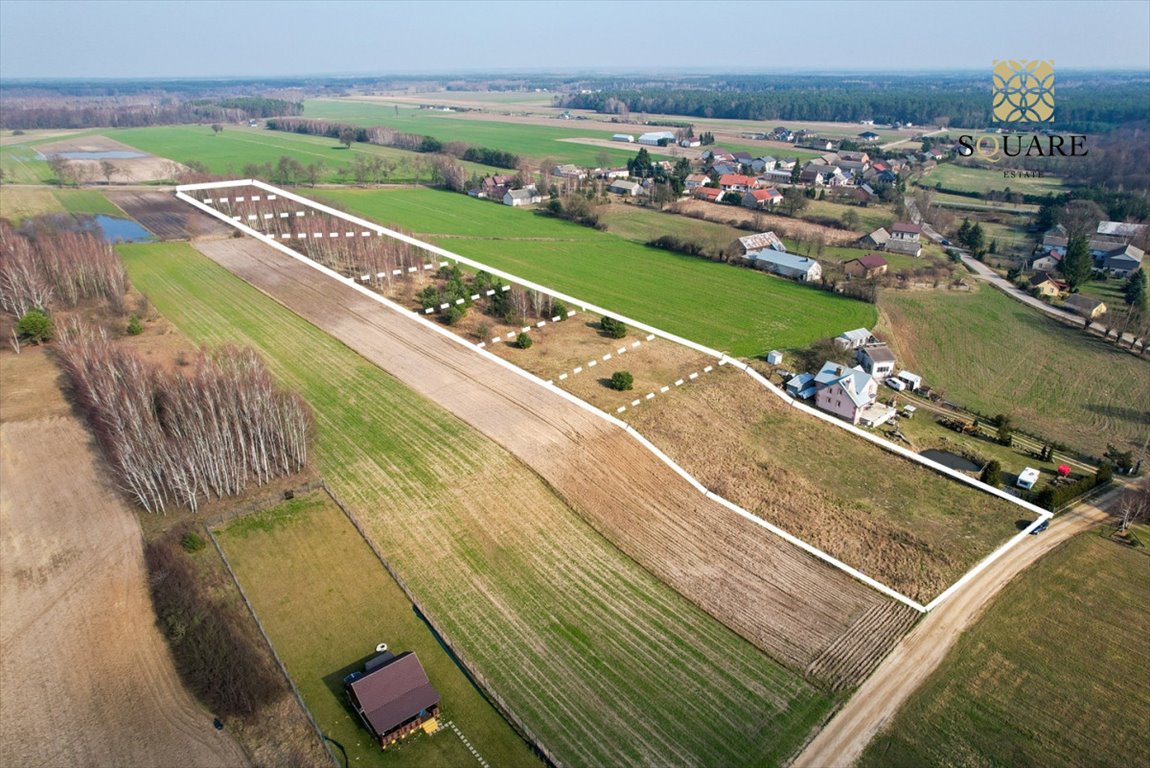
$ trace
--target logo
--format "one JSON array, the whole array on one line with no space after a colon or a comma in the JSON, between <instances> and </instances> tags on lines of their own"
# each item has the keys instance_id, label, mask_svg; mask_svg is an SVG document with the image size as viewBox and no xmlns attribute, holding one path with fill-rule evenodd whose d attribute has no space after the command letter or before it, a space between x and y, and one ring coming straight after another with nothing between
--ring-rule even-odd
<instances>
[{"instance_id":1,"label":"logo","mask_svg":"<svg viewBox=\"0 0 1150 768\"><path fill-rule=\"evenodd\" d=\"M1054 106L1054 83L1053 60L995 60L992 74L993 94L993 117L996 122L1015 123L1019 122L1028 123L1053 122Z\"/></svg>"}]
</instances>

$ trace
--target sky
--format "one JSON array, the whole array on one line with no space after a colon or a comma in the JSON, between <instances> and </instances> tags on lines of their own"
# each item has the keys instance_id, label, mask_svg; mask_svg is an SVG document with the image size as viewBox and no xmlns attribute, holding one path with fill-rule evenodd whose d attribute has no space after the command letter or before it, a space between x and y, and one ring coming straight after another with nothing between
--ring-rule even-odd
<instances>
[{"instance_id":1,"label":"sky","mask_svg":"<svg viewBox=\"0 0 1150 768\"><path fill-rule=\"evenodd\" d=\"M462 74L469 72L717 72L986 70L995 59L1053 59L1057 69L1118 69L1150 72L1150 0L981 0L949 1L817 0L597 2L522 0L387 2L383 1L229 0L0 0L0 79L55 78L264 77L306 75Z\"/></svg>"}]
</instances>

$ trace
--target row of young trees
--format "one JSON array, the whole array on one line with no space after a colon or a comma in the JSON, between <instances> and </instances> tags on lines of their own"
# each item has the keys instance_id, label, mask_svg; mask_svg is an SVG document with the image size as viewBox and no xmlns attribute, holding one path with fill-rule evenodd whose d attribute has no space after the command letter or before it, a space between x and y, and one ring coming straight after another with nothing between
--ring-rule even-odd
<instances>
[{"instance_id":1,"label":"row of young trees","mask_svg":"<svg viewBox=\"0 0 1150 768\"><path fill-rule=\"evenodd\" d=\"M142 361L138 356L111 341L106 334L74 326L62 335L58 357L79 403L124 488L149 512L163 512L170 503L184 504L195 512L202 499L240 494L251 482L262 484L276 477L298 472L306 466L312 417L303 398L276 385L259 355L251 348L226 347L197 356L188 372L165 372Z\"/></svg>"},{"instance_id":2,"label":"row of young trees","mask_svg":"<svg viewBox=\"0 0 1150 768\"><path fill-rule=\"evenodd\" d=\"M0 220L0 308L18 319L33 309L48 312L51 307L72 307L84 300L102 298L118 311L122 311L126 284L126 277L122 264L110 245L93 232L63 230L44 225L35 227L25 234L18 232L6 221Z\"/></svg>"}]
</instances>

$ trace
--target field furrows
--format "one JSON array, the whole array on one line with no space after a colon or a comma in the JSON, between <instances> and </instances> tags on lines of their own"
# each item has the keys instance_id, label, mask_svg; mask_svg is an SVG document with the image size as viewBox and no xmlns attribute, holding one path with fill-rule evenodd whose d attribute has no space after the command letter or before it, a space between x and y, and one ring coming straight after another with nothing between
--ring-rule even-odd
<instances>
[{"instance_id":1,"label":"field furrows","mask_svg":"<svg viewBox=\"0 0 1150 768\"><path fill-rule=\"evenodd\" d=\"M248 763L232 736L212 729L210 716L183 688L163 639L158 631L148 593L139 525L118 494L102 477L105 469L94 454L89 435L77 419L69 416L0 425L0 457L4 480L0 488L0 668L0 755L5 765L236 766Z\"/></svg>"},{"instance_id":2,"label":"field furrows","mask_svg":"<svg viewBox=\"0 0 1150 768\"><path fill-rule=\"evenodd\" d=\"M123 190L109 190L104 193L113 202L160 240L171 240L188 239L193 236L228 235L232 230L226 224L183 203L167 192L142 192Z\"/></svg>"},{"instance_id":3,"label":"field furrows","mask_svg":"<svg viewBox=\"0 0 1150 768\"><path fill-rule=\"evenodd\" d=\"M848 631L834 640L807 668L807 675L829 681L834 690L842 690L859 684L878 664L890 649L896 640L908 631L920 615L911 608L892 601L885 605L876 605L865 613Z\"/></svg>"},{"instance_id":4,"label":"field furrows","mask_svg":"<svg viewBox=\"0 0 1150 768\"><path fill-rule=\"evenodd\" d=\"M329 332L503 445L539 473L584 518L644 566L774 656L802 669L866 609L887 599L705 498L620 430L336 282L319 278L313 270L255 241L246 239L199 243L206 254Z\"/></svg>"},{"instance_id":5,"label":"field furrows","mask_svg":"<svg viewBox=\"0 0 1150 768\"><path fill-rule=\"evenodd\" d=\"M783 760L822 717L829 703L825 695L660 583L583 523L521 462L330 338L259 295L227 273L176 246L125 247L133 280L177 325L201 342L243 341L260 345L277 375L302 392L317 410L318 457L325 475L418 598L434 624L486 682L564 763L579 765L711 765L770 764ZM597 435L600 428L558 408L547 422L520 404L515 382L481 387L465 375L482 361L473 351L437 337L424 340L426 356L405 345L418 326L397 315L390 324L339 284L276 262L281 257L252 241L226 240L200 244L222 260L257 269L260 287L301 307L306 315L337 330L357 348L399 372L434 399L448 399L505 438L516 433L540 455L572 450L573 435ZM646 512L628 496L618 507L641 516ZM723 730L682 728L701 717ZM864 599L853 613L860 613L878 597L859 587ZM827 621L845 630L853 616ZM251 261L250 250L270 258L267 264ZM179 249L180 256L161 258L163 248Z\"/></svg>"}]
</instances>

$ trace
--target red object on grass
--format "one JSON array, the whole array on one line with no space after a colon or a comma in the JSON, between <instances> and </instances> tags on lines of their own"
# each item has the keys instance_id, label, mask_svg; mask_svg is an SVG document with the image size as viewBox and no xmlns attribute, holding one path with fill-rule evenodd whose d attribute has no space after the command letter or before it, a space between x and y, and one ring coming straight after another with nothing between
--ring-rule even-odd
<instances>
[{"instance_id":1,"label":"red object on grass","mask_svg":"<svg viewBox=\"0 0 1150 768\"><path fill-rule=\"evenodd\" d=\"M1069 476L1071 469L1067 464L1061 464L1057 469L1058 474L1063 477Z\"/></svg>"}]
</instances>

